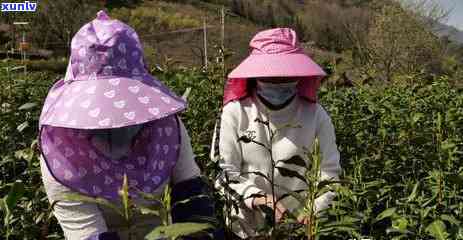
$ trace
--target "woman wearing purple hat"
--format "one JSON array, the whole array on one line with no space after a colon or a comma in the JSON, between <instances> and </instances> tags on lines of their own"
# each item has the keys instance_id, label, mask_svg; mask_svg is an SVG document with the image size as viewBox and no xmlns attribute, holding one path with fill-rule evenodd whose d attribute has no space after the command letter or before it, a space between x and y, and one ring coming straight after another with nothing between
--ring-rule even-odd
<instances>
[{"instance_id":1,"label":"woman wearing purple hat","mask_svg":"<svg viewBox=\"0 0 463 240\"><path fill-rule=\"evenodd\" d=\"M260 32L250 41L251 55L229 74L224 93L224 105L219 129L214 138L212 157L220 156L219 165L234 183L229 186L245 200L232 226L234 233L243 238L257 235L256 228L264 222L263 216L258 207L260 205L274 206L271 185L260 176L253 174L242 174L246 172L260 172L269 176L271 172L270 156L266 149L257 144L247 143L237 140L251 131L255 141L272 146L274 161L289 159L294 156L300 156L308 160L302 148L312 146L316 137L319 141L322 155L321 170L322 180L337 179L340 171L339 154L335 141L335 132L329 115L317 101L317 91L321 80L325 75L322 69L305 54L300 46L295 32L287 28L278 28ZM275 183L292 191L305 189L306 185L300 179L284 177L276 170ZM286 198L276 204L276 215L278 222L287 210L301 209L296 199ZM326 208L334 196L331 191L316 199L316 212ZM255 121L257 119L268 122L272 131L287 124L301 127L279 129L271 143L269 141L269 133L266 126ZM303 170L288 163L277 166L296 170L303 174ZM276 187L277 199L287 191ZM218 181L218 188L225 183ZM261 195L266 197L249 197Z\"/></svg>"},{"instance_id":2,"label":"woman wearing purple hat","mask_svg":"<svg viewBox=\"0 0 463 240\"><path fill-rule=\"evenodd\" d=\"M200 216L213 217L214 211L213 201L209 198L197 198L189 202L178 202L194 196L207 194L207 185L199 178L200 172L195 162L188 134L177 114L186 108L186 103L155 78L149 74L145 66L142 47L138 37L134 30L120 21L111 19L103 12L99 12L96 19L82 27L73 38L70 61L65 77L54 84L45 101L40 119L39 141L42 155L41 166L45 188L50 202L59 200L63 194L75 192L88 196L105 198L111 201L119 199L118 192L122 184L123 176L127 176L130 189L130 194L134 201L143 201L137 191L153 194L161 193L167 184L172 184L172 202L177 203L172 211L173 222L195 221ZM123 219L112 212L95 204L73 201L58 201L53 210L64 232L66 239L72 240L93 239L127 239L128 232L124 230ZM134 217L135 239L143 239L145 235L160 223L159 219L142 215Z\"/></svg>"}]
</instances>

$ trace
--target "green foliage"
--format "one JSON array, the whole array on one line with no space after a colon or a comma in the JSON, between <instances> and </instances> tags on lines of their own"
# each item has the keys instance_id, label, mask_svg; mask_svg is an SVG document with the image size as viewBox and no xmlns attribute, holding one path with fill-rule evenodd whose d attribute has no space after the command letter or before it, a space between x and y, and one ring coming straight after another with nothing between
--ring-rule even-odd
<instances>
[{"instance_id":1,"label":"green foliage","mask_svg":"<svg viewBox=\"0 0 463 240\"><path fill-rule=\"evenodd\" d=\"M59 239L59 228L56 224L56 220L49 215L49 204L42 185L40 172L36 138L39 113L44 97L55 77L47 72L25 74L20 73L5 73L5 66L2 62L0 66L0 163L0 197L9 199L9 214L4 207L0 214L0 218L4 227L0 228L0 235L13 239L36 239L40 237L51 239ZM17 187L24 186L24 191L16 191ZM9 193L10 190L18 194Z\"/></svg>"},{"instance_id":2,"label":"green foliage","mask_svg":"<svg viewBox=\"0 0 463 240\"><path fill-rule=\"evenodd\" d=\"M12 232L10 228L10 221L14 220L14 218L12 214L12 212L16 206L20 198L24 195L25 191L25 189L24 185L21 181L17 181L12 184L12 185L10 190L8 194L0 200L0 209L4 214L4 225L6 228L6 237L8 240L11 234L12 236Z\"/></svg>"},{"instance_id":3,"label":"green foliage","mask_svg":"<svg viewBox=\"0 0 463 240\"><path fill-rule=\"evenodd\" d=\"M368 62L376 69L383 73L385 80L390 81L398 74L410 74L417 73L424 70L429 70L431 63L439 61L442 55L441 44L436 36L430 30L426 29L426 25L416 16L408 12L397 6L391 5L385 5L379 12L375 13L372 19L372 25L368 33L364 48L366 49L369 61Z\"/></svg>"},{"instance_id":4,"label":"green foliage","mask_svg":"<svg viewBox=\"0 0 463 240\"><path fill-rule=\"evenodd\" d=\"M428 239L443 235L448 239L462 239L463 205L461 199L463 187L463 173L461 168L463 156L463 95L461 89L450 83L454 81L445 77L417 79L411 84L407 82L394 85L360 86L353 88L321 88L320 93L321 103L330 114L336 130L337 143L340 151L343 170L342 179L351 183L335 185L336 197L331 208L323 211L323 217L318 217L319 225L324 227L318 233L320 238L343 239L363 237L377 239ZM59 240L61 230L49 212L50 207L41 184L39 162L36 146L36 138L39 113L45 96L56 76L45 72L24 75L19 73L7 75L2 65L0 69L1 104L0 133L0 197L4 200L17 180L23 183L25 191L15 202L5 227L0 228L0 235L15 239L36 239L40 237ZM153 73L181 96L190 87L188 110L181 115L191 137L196 159L204 174L213 182L219 171L209 159L210 145L214 124L220 109L223 86L222 70L213 64L207 72L201 69L175 69L171 65L153 69ZM159 209L152 206L142 206L145 213L159 213ZM286 163L299 165L299 159L288 159ZM217 205L222 207L221 196L216 193ZM297 231L287 231L303 234L304 226L299 226ZM2 209L0 216L4 225L6 213ZM18 126L26 122L23 126L18 132Z\"/></svg>"},{"instance_id":5,"label":"green foliage","mask_svg":"<svg viewBox=\"0 0 463 240\"><path fill-rule=\"evenodd\" d=\"M212 226L208 224L192 223L178 223L172 225L159 227L154 230L148 235L146 237L147 240L154 240L162 238L169 237L173 239L177 239L178 237L191 235L200 231L206 230L212 228Z\"/></svg>"},{"instance_id":6,"label":"green foliage","mask_svg":"<svg viewBox=\"0 0 463 240\"><path fill-rule=\"evenodd\" d=\"M441 220L437 220L433 222L426 228L426 231L430 233L431 236L438 240L443 240L448 239L448 235L449 235L446 231L446 227L444 223Z\"/></svg>"},{"instance_id":7,"label":"green foliage","mask_svg":"<svg viewBox=\"0 0 463 240\"><path fill-rule=\"evenodd\" d=\"M162 196L140 192L141 196L152 203L152 205L140 205L133 202L129 196L129 189L128 178L124 174L123 183L119 191L120 201L115 203L102 198L94 198L85 196L80 194L72 193L61 196L62 199L57 201L76 201L90 203L94 203L100 206L110 209L125 219L126 228L129 230L128 237L129 240L134 239L134 234L133 225L138 220L133 218L133 212L138 211L144 214L152 215L160 218L163 224L155 228L147 235L145 239L152 240L163 238L166 238L174 240L181 236L188 236L214 227L210 224L192 223L179 223L171 224L170 207L165 201L169 194L169 186L166 186L166 190ZM183 201L185 202L189 201L188 199Z\"/></svg>"},{"instance_id":8,"label":"green foliage","mask_svg":"<svg viewBox=\"0 0 463 240\"><path fill-rule=\"evenodd\" d=\"M462 90L451 87L445 77L435 77L430 85L418 84L401 86L360 87L335 91L322 89L322 103L330 113L337 132L337 142L341 152L344 178L353 182L352 188L342 188L332 210L328 211L335 220L338 213L346 211L350 216L360 220L357 231L363 235L375 237L385 235L387 239L395 237L412 238L424 238L428 235L427 226L443 215L450 215L458 221L446 222L451 239L460 239L460 226L456 223L461 220L460 213L463 207L459 200L462 188L459 178L462 174L460 166L463 152L462 119L461 103L463 103Z\"/></svg>"},{"instance_id":9,"label":"green foliage","mask_svg":"<svg viewBox=\"0 0 463 240\"><path fill-rule=\"evenodd\" d=\"M160 31L171 31L179 29L196 27L200 26L201 22L184 11L178 11L177 9L183 7L176 4L161 2L156 3L148 3L136 8L116 8L111 11L111 17L118 19L126 23L135 29L138 33L149 33L154 34Z\"/></svg>"}]
</instances>

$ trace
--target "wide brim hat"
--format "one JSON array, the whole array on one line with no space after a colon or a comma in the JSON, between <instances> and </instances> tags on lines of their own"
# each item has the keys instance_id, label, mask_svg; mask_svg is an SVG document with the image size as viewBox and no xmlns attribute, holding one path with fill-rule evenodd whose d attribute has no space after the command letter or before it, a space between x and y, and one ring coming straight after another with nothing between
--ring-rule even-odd
<instances>
[{"instance_id":1,"label":"wide brim hat","mask_svg":"<svg viewBox=\"0 0 463 240\"><path fill-rule=\"evenodd\" d=\"M97 18L81 28L72 40L71 55L65 77L54 84L46 98L40 119L39 145L44 162L50 173L59 183L78 193L93 197L100 197L115 201L119 198L118 191L123 183L124 175L127 176L130 196L138 198L142 196L138 192L152 193L156 191L168 181L178 160L181 142L180 123L176 114L186 108L186 102L174 94L163 84L150 74L145 66L142 47L138 37L134 30L120 21L110 19L104 12L100 11ZM110 137L107 141L94 137L102 133L111 134L111 129L143 124L137 135L123 140L130 140L130 148L125 156L116 157L112 153L113 143Z\"/></svg>"},{"instance_id":2,"label":"wide brim hat","mask_svg":"<svg viewBox=\"0 0 463 240\"><path fill-rule=\"evenodd\" d=\"M172 93L168 88L149 73L145 65L143 50L137 34L131 27L117 20L111 19L101 10L97 18L81 28L72 39L71 48L71 56L65 77L56 82L49 92L44 104L39 124L60 127L80 129L100 129L117 128L154 121L179 112L186 108L186 101Z\"/></svg>"},{"instance_id":3,"label":"wide brim hat","mask_svg":"<svg viewBox=\"0 0 463 240\"><path fill-rule=\"evenodd\" d=\"M251 54L234 69L229 75L224 94L224 104L234 100L248 96L250 91L247 80L253 78L278 77L298 77L301 79L298 84L298 91L299 95L311 101L315 102L317 99L316 93L321 81L326 75L322 68L316 63L305 53L300 45L296 32L288 28L277 28L258 32L250 42Z\"/></svg>"}]
</instances>

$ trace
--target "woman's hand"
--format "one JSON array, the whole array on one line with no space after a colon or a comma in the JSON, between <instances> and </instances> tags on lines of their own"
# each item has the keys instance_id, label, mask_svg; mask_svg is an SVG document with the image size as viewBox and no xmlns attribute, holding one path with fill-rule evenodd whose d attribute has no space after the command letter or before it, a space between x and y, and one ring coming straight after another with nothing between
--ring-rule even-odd
<instances>
[{"instance_id":1,"label":"woman's hand","mask_svg":"<svg viewBox=\"0 0 463 240\"><path fill-rule=\"evenodd\" d=\"M272 195L267 195L263 197L256 197L254 198L252 203L253 209L256 209L258 206L265 205L271 208L272 210L273 208L275 212L276 221L279 222L281 221L284 215L287 210L280 202L277 202L275 206L276 209L274 209L274 207L273 199Z\"/></svg>"},{"instance_id":2,"label":"woman's hand","mask_svg":"<svg viewBox=\"0 0 463 240\"><path fill-rule=\"evenodd\" d=\"M301 224L308 225L310 221L310 218L305 216L299 216L297 219L297 221Z\"/></svg>"}]
</instances>

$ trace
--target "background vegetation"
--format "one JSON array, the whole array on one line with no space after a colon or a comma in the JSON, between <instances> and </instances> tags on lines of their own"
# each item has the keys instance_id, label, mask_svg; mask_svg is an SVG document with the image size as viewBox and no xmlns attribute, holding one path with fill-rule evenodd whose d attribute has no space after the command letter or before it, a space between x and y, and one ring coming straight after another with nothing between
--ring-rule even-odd
<instances>
[{"instance_id":1,"label":"background vegetation","mask_svg":"<svg viewBox=\"0 0 463 240\"><path fill-rule=\"evenodd\" d=\"M153 73L180 95L190 86L189 108L182 116L191 136L196 159L206 177L212 182L219 172L209 155L212 132L203 129L213 129L215 117L220 113L224 76L247 52L247 42L257 30L274 26L289 26L298 30L305 49L330 73L319 93L321 103L330 114L336 129L337 142L341 153L344 180L350 183L338 188L338 197L323 219L324 232L320 230L319 239L344 239L366 237L377 239L463 239L462 217L463 205L463 140L462 47L432 34L422 15L408 12L399 6L386 1L312 1L304 3L297 1L259 1L253 5L247 0L171 1L132 1L104 2L67 0L63 1L44 1L39 12L34 16L14 15L2 16L0 21L7 23L17 20L31 20L34 25L30 28L32 44L39 48L48 48L57 51L54 59L27 62L29 70L28 75L7 72L5 68L22 64L14 60L3 60L0 64L0 128L0 210L3 225L0 234L9 239L57 239L63 237L54 217L50 214L49 207L41 182L37 156L36 139L39 112L48 89L55 80L64 73L69 37L101 7L108 7L112 15L129 23L141 34ZM224 4L227 14L226 26L225 49L221 49L220 29L209 31L209 68L204 68L202 38L198 32L179 33L174 31L185 29L194 29L202 26L205 14L215 27L220 20L219 10ZM217 205L223 206L223 197L216 193ZM13 41L7 33L3 43Z\"/></svg>"}]
</instances>

